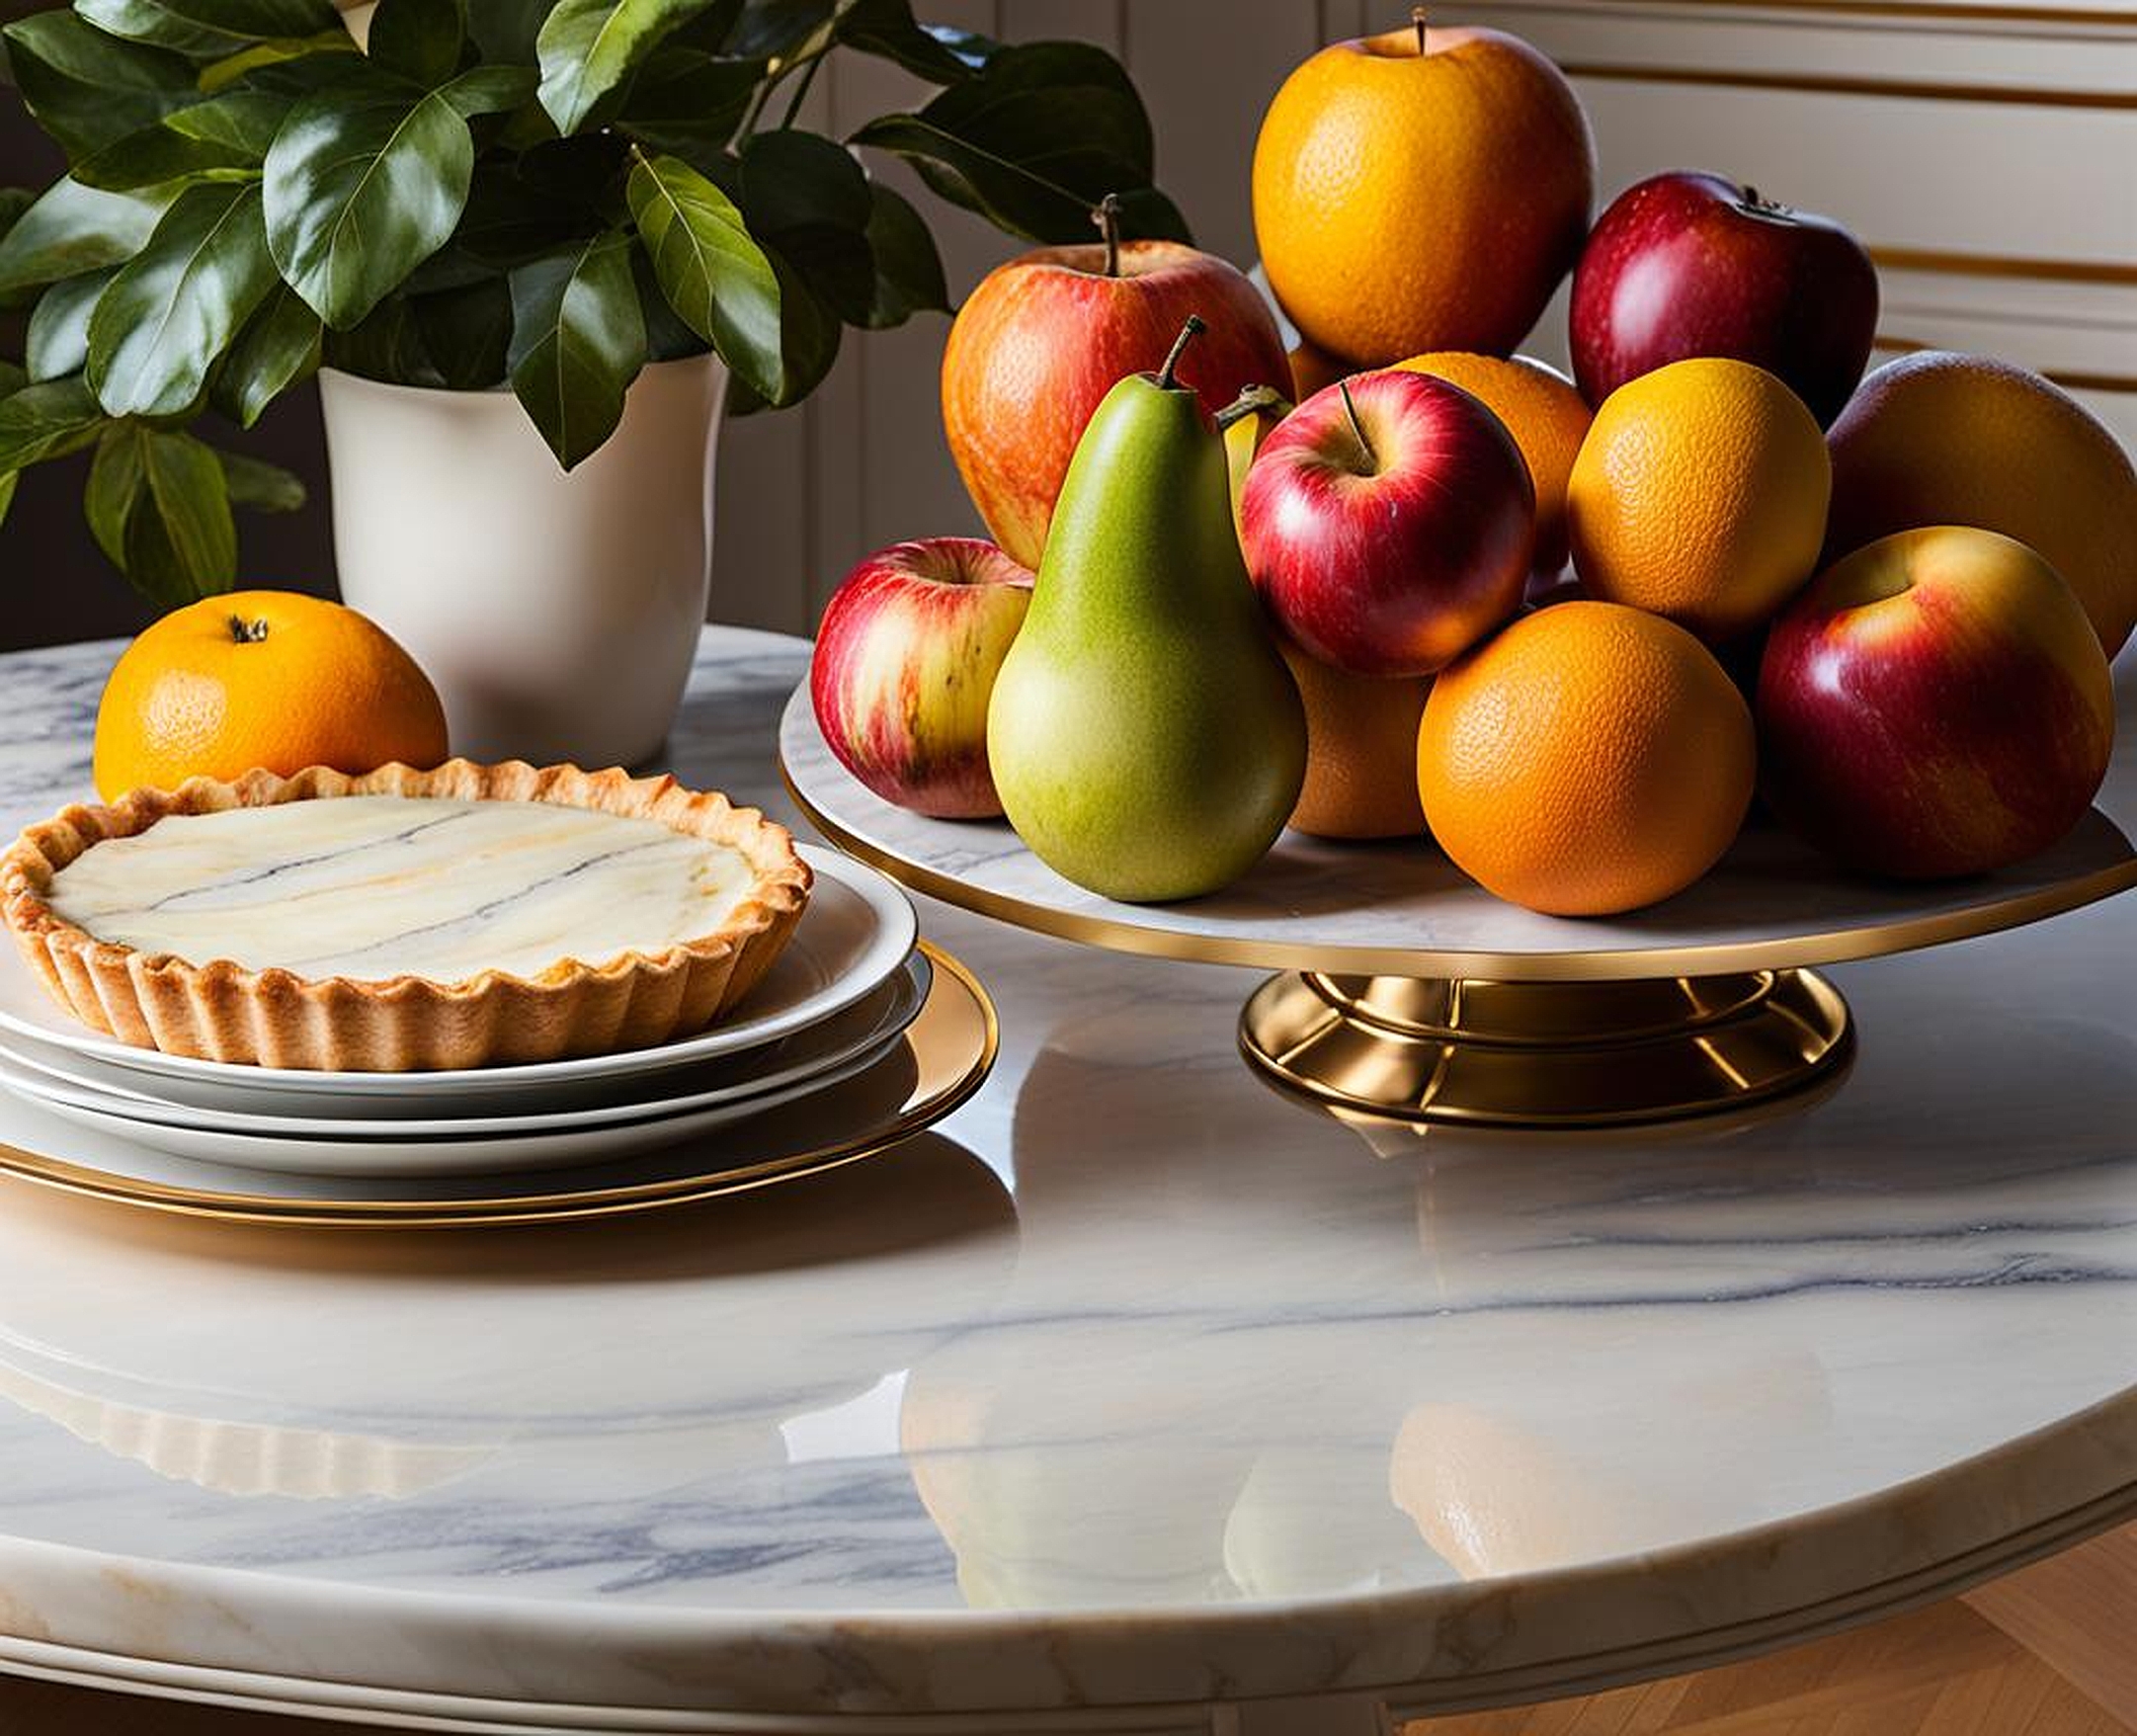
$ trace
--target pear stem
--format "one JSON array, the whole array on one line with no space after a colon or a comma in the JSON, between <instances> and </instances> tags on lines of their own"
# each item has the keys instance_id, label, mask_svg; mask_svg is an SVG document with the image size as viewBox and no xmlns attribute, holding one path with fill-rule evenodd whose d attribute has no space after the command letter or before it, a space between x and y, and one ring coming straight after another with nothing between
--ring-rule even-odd
<instances>
[{"instance_id":1,"label":"pear stem","mask_svg":"<svg viewBox=\"0 0 2137 1736\"><path fill-rule=\"evenodd\" d=\"M1285 402L1281 394L1269 385L1257 384L1244 387L1236 399L1215 415L1215 424L1221 432L1251 414L1275 409Z\"/></svg>"},{"instance_id":2,"label":"pear stem","mask_svg":"<svg viewBox=\"0 0 2137 1736\"><path fill-rule=\"evenodd\" d=\"M1417 5L1412 7L1411 20L1415 29L1418 52L1422 57L1427 51L1427 32L1429 9L1423 5Z\"/></svg>"},{"instance_id":3,"label":"pear stem","mask_svg":"<svg viewBox=\"0 0 2137 1736\"><path fill-rule=\"evenodd\" d=\"M1156 381L1160 389L1175 389L1180 387L1174 373L1184 352L1192 339L1207 330L1205 322L1198 316L1191 313L1187 317L1181 332L1167 356Z\"/></svg>"},{"instance_id":4,"label":"pear stem","mask_svg":"<svg viewBox=\"0 0 2137 1736\"><path fill-rule=\"evenodd\" d=\"M265 619L256 619L248 622L233 613L226 620L234 643L263 643L269 636L269 626Z\"/></svg>"},{"instance_id":5,"label":"pear stem","mask_svg":"<svg viewBox=\"0 0 2137 1736\"><path fill-rule=\"evenodd\" d=\"M1120 236L1119 229L1120 201L1117 195L1109 193L1102 200L1091 215L1102 234L1106 248L1105 275L1109 278L1118 278Z\"/></svg>"},{"instance_id":6,"label":"pear stem","mask_svg":"<svg viewBox=\"0 0 2137 1736\"><path fill-rule=\"evenodd\" d=\"M1377 456L1358 417L1347 379L1339 382L1339 391L1347 413L1352 430L1364 455L1369 470L1376 472L1378 468Z\"/></svg>"}]
</instances>

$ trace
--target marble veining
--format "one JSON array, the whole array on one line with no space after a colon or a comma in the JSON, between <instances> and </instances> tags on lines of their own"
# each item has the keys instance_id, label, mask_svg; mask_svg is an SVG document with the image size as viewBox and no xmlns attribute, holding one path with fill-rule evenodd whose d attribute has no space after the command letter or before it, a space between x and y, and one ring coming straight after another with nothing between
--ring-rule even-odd
<instances>
[{"instance_id":1,"label":"marble veining","mask_svg":"<svg viewBox=\"0 0 2137 1736\"><path fill-rule=\"evenodd\" d=\"M58 1645L272 1677L265 1691L368 1707L525 1717L544 1706L649 1709L618 1728L827 1731L855 1713L996 1736L1045 1712L1053 1729L1224 1732L1207 1702L1238 1700L1245 1731L1365 1732L1383 1703L1413 1711L1478 1693L1531 1697L1614 1671L1695 1662L1726 1638L1782 1638L1990 1570L2137 1511L2137 902L2126 897L2017 932L1835 971L1859 1020L1861 1051L1838 1089L1794 1113L1609 1137L1365 1136L1274 1098L1237 1062L1232 1028L1253 973L1089 951L923 902L923 926L986 978L1003 1012L1003 1058L984 1092L897 1160L644 1220L487 1236L290 1234L163 1221L0 1184L0 1661ZM780 812L769 732L804 662L790 641L709 633L672 752L676 771ZM0 660L0 808L22 821L81 792L95 687L111 646ZM28 1139L29 1117L0 1108L0 1138Z\"/></svg>"},{"instance_id":2,"label":"marble veining","mask_svg":"<svg viewBox=\"0 0 2137 1736\"><path fill-rule=\"evenodd\" d=\"M101 938L200 964L223 958L255 970L279 966L305 977L384 980L406 974L453 984L492 970L536 979L567 958L598 966L630 951L653 952L718 929L751 884L751 868L737 850L649 821L556 804L373 795L321 799L166 818L141 833L97 844L54 875L49 899L55 912Z\"/></svg>"}]
</instances>

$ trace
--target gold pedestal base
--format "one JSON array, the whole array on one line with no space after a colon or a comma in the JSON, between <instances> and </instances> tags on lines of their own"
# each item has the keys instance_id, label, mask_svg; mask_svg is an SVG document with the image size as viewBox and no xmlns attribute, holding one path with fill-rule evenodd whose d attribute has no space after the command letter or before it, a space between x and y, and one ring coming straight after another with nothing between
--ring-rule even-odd
<instances>
[{"instance_id":1,"label":"gold pedestal base","mask_svg":"<svg viewBox=\"0 0 2137 1736\"><path fill-rule=\"evenodd\" d=\"M1609 982L1508 982L1289 972L1271 978L1250 998L1240 1020L1240 1044L1249 1061L1278 1085L1333 1111L1404 1122L1543 1128L1621 1125L1729 1112L1805 1088L1843 1062L1851 1047L1848 1005L1832 986L1809 970L1777 970L1714 976Z\"/></svg>"}]
</instances>

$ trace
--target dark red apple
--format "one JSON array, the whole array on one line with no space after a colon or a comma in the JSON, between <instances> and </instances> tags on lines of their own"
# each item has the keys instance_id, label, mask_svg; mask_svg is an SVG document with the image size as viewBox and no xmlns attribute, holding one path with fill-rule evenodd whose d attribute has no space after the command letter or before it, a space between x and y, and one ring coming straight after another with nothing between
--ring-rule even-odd
<instances>
[{"instance_id":1,"label":"dark red apple","mask_svg":"<svg viewBox=\"0 0 2137 1736\"><path fill-rule=\"evenodd\" d=\"M991 542L969 537L938 537L893 545L863 558L844 580L826 608L811 663L811 696L819 726L837 759L876 794L895 804L940 817L986 817L1002 813L986 755L986 718L995 679L1027 612L1034 576Z\"/></svg>"},{"instance_id":2,"label":"dark red apple","mask_svg":"<svg viewBox=\"0 0 2137 1736\"><path fill-rule=\"evenodd\" d=\"M1945 527L1900 533L1871 543L1829 568L1775 620L1762 661L1757 705L1764 792L1783 822L1840 860L1873 872L1911 878L1983 873L2020 861L2056 843L2083 817L2103 780L2112 748L2115 709L2107 661L2081 604L2054 569L2030 548L2001 535L1969 528Z\"/></svg>"},{"instance_id":3,"label":"dark red apple","mask_svg":"<svg viewBox=\"0 0 2137 1736\"><path fill-rule=\"evenodd\" d=\"M1413 677L1434 674L1512 616L1521 604L1533 550L1535 500L1525 461L1502 423L1472 395L1435 376L1394 369L1359 374L1324 389L1296 408L1265 441L1249 471L1240 505L1242 540L1250 573L1283 634L1314 657L1356 675Z\"/></svg>"},{"instance_id":4,"label":"dark red apple","mask_svg":"<svg viewBox=\"0 0 2137 1736\"><path fill-rule=\"evenodd\" d=\"M1595 406L1628 380L1682 359L1731 357L1764 368L1793 388L1824 428L1835 420L1861 378L1875 336L1879 303L1876 270L1857 238L1831 218L1790 208L1714 174L1677 170L1640 182L1618 197L1595 225L1575 274L1570 316L1572 358L1582 394Z\"/></svg>"}]
</instances>

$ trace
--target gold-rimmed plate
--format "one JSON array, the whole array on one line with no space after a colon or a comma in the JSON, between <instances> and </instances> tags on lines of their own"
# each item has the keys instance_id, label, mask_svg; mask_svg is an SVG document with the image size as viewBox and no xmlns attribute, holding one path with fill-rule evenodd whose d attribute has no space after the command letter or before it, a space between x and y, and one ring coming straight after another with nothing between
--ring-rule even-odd
<instances>
[{"instance_id":1,"label":"gold-rimmed plate","mask_svg":"<svg viewBox=\"0 0 2137 1736\"><path fill-rule=\"evenodd\" d=\"M21 1105L6 1105L0 1140L0 1175L104 1200L181 1214L251 1223L417 1228L515 1225L603 1216L672 1205L762 1188L883 1154L949 1115L977 1091L992 1068L999 1042L995 1010L983 986L961 961L923 941L935 977L926 1003L891 1052L863 1073L799 1103L718 1130L705 1139L614 1164L537 1174L417 1178L399 1186L334 1177L275 1177L158 1155L115 1138L96 1137Z\"/></svg>"}]
</instances>

